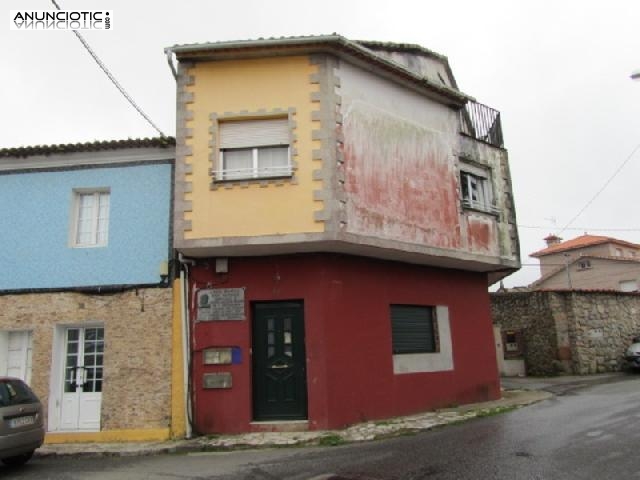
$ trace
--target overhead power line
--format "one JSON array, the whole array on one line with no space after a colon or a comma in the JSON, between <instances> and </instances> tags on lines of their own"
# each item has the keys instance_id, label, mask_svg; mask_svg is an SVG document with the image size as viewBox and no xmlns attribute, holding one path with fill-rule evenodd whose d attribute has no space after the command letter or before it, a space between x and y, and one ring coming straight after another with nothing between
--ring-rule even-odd
<instances>
[{"instance_id":1,"label":"overhead power line","mask_svg":"<svg viewBox=\"0 0 640 480\"><path fill-rule=\"evenodd\" d=\"M574 217L559 231L557 235L559 235L563 232L568 229L571 224L588 208L606 188L619 173L630 160L634 155L640 148L640 144L638 144L628 156L618 167L614 172L607 180L604 184Z\"/></svg>"},{"instance_id":2,"label":"overhead power line","mask_svg":"<svg viewBox=\"0 0 640 480\"><path fill-rule=\"evenodd\" d=\"M97 54L93 51L87 42L77 30L73 30L73 32L88 52L114 85L133 107L160 135L162 137L167 137L164 133L137 104L114 77L106 66L100 59ZM54 6L59 10L61 10L61 8L55 0L51 0Z\"/></svg>"},{"instance_id":3,"label":"overhead power line","mask_svg":"<svg viewBox=\"0 0 640 480\"><path fill-rule=\"evenodd\" d=\"M584 231L593 232L605 232L609 231L616 232L639 232L640 228L603 228L581 227L566 227L562 230ZM524 225L518 224L517 227L520 228L530 229L553 230L547 226L537 225Z\"/></svg>"}]
</instances>

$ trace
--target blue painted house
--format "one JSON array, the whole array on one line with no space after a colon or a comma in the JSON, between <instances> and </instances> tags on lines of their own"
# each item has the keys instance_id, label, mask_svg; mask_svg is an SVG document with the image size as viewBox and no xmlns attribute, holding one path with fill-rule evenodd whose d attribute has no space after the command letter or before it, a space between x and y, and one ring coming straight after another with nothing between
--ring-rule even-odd
<instances>
[{"instance_id":1,"label":"blue painted house","mask_svg":"<svg viewBox=\"0 0 640 480\"><path fill-rule=\"evenodd\" d=\"M172 178L175 153L174 139L156 138L0 150L0 333L0 375L21 376L33 386L45 406L49 441L99 440L138 438L166 438L170 435L171 390L172 292L170 287ZM145 388L139 386L143 377Z\"/></svg>"}]
</instances>

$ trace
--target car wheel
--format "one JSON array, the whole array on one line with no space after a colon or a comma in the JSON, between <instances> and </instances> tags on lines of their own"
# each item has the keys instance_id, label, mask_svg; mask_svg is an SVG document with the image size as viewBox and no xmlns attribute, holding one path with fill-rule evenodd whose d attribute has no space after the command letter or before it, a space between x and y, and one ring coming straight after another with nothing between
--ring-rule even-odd
<instances>
[{"instance_id":1,"label":"car wheel","mask_svg":"<svg viewBox=\"0 0 640 480\"><path fill-rule=\"evenodd\" d=\"M33 451L19 455L11 457L5 458L1 460L5 465L16 466L22 465L26 463L33 455L34 451Z\"/></svg>"}]
</instances>

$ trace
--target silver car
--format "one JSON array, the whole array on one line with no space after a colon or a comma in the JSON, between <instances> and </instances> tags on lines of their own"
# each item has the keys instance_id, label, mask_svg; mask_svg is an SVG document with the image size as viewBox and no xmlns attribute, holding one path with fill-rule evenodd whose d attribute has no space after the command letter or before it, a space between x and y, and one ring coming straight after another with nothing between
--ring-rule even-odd
<instances>
[{"instance_id":1,"label":"silver car","mask_svg":"<svg viewBox=\"0 0 640 480\"><path fill-rule=\"evenodd\" d=\"M625 353L626 364L628 368L636 370L640 369L640 336L632 338L632 343L628 348Z\"/></svg>"},{"instance_id":2,"label":"silver car","mask_svg":"<svg viewBox=\"0 0 640 480\"><path fill-rule=\"evenodd\" d=\"M8 465L21 465L28 461L36 449L42 445L44 438L44 431L42 406L38 398L26 384L20 379L8 377L0 377L0 461Z\"/></svg>"}]
</instances>

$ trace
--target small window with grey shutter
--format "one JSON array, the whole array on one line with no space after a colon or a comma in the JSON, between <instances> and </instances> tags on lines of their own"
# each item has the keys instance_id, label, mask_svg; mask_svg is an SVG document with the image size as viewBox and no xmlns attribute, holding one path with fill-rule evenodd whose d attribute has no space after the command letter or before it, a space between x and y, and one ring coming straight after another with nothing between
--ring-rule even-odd
<instances>
[{"instance_id":1,"label":"small window with grey shutter","mask_svg":"<svg viewBox=\"0 0 640 480\"><path fill-rule=\"evenodd\" d=\"M435 353L439 352L439 343L435 307L431 306L399 305L391 305L392 347L393 354L430 353Z\"/></svg>"}]
</instances>

